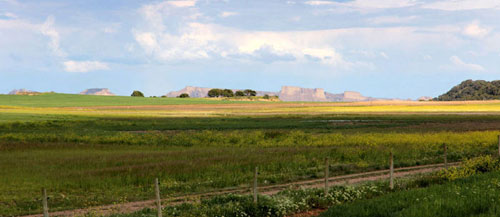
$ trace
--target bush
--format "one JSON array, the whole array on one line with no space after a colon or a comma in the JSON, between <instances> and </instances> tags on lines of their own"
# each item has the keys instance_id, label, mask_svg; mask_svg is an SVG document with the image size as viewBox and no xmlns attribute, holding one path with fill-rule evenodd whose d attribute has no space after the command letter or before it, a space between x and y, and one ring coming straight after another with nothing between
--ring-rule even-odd
<instances>
[{"instance_id":1,"label":"bush","mask_svg":"<svg viewBox=\"0 0 500 217\"><path fill-rule=\"evenodd\" d=\"M179 95L178 98L190 98L189 94L185 93L183 93Z\"/></svg>"},{"instance_id":2,"label":"bush","mask_svg":"<svg viewBox=\"0 0 500 217\"><path fill-rule=\"evenodd\" d=\"M466 160L456 167L451 167L445 170L438 172L438 176L446 180L453 180L461 178L465 178L477 174L500 170L500 162L498 159L494 158L489 155L474 158Z\"/></svg>"},{"instance_id":3,"label":"bush","mask_svg":"<svg viewBox=\"0 0 500 217\"><path fill-rule=\"evenodd\" d=\"M213 89L209 90L208 95L210 97L218 97L222 96L223 92L223 90L215 88L216 89Z\"/></svg>"},{"instance_id":4,"label":"bush","mask_svg":"<svg viewBox=\"0 0 500 217\"><path fill-rule=\"evenodd\" d=\"M234 94L232 90L228 89L224 89L222 92L222 96L227 97L234 97Z\"/></svg>"},{"instance_id":5,"label":"bush","mask_svg":"<svg viewBox=\"0 0 500 217\"><path fill-rule=\"evenodd\" d=\"M239 90L235 92L235 96L245 96L245 93L243 91Z\"/></svg>"},{"instance_id":6,"label":"bush","mask_svg":"<svg viewBox=\"0 0 500 217\"><path fill-rule=\"evenodd\" d=\"M249 89L247 89L243 91L246 96L256 96L257 94L257 92L253 90Z\"/></svg>"},{"instance_id":7,"label":"bush","mask_svg":"<svg viewBox=\"0 0 500 217\"><path fill-rule=\"evenodd\" d=\"M144 94L140 91L136 90L135 89L131 95L133 97L144 97Z\"/></svg>"},{"instance_id":8,"label":"bush","mask_svg":"<svg viewBox=\"0 0 500 217\"><path fill-rule=\"evenodd\" d=\"M270 96L267 94L265 94L263 98L266 99L270 99Z\"/></svg>"}]
</instances>

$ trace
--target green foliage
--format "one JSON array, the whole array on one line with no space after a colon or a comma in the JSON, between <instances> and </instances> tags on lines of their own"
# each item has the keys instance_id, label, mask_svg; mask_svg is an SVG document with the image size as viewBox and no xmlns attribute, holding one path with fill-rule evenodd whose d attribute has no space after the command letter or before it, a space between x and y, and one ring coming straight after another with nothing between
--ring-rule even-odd
<instances>
[{"instance_id":1,"label":"green foliage","mask_svg":"<svg viewBox=\"0 0 500 217\"><path fill-rule=\"evenodd\" d=\"M483 156L469 159L466 160L458 166L449 168L447 170L443 170L438 173L438 176L444 179L449 180L453 180L461 178L465 178L477 174L500 170L500 163L499 159L491 157L490 155Z\"/></svg>"},{"instance_id":2,"label":"green foliage","mask_svg":"<svg viewBox=\"0 0 500 217\"><path fill-rule=\"evenodd\" d=\"M480 80L472 81L474 80L467 80L454 87L446 93L436 98L436 100L443 101L449 101L470 100L485 100L500 99L500 80L491 81L491 82Z\"/></svg>"},{"instance_id":3,"label":"green foliage","mask_svg":"<svg viewBox=\"0 0 500 217\"><path fill-rule=\"evenodd\" d=\"M185 93L183 93L179 95L178 98L190 98L189 94Z\"/></svg>"},{"instance_id":4,"label":"green foliage","mask_svg":"<svg viewBox=\"0 0 500 217\"><path fill-rule=\"evenodd\" d=\"M335 205L352 202L364 198L370 198L381 194L384 190L377 185L369 184L371 185L349 186L336 186L330 189L326 197L322 189L298 189L294 190L290 189L271 196L259 195L257 204L254 204L251 196L247 195L236 195L232 194L217 196L203 200L199 203L191 204L183 204L175 206L164 207L163 212L165 216L188 217L196 217L200 216L213 217L223 216L228 217L281 217L288 216L292 214L317 208L326 208L330 206ZM122 214L112 215L112 217L122 217L155 216L155 210L149 209L145 209L138 212L130 214Z\"/></svg>"},{"instance_id":5,"label":"green foliage","mask_svg":"<svg viewBox=\"0 0 500 217\"><path fill-rule=\"evenodd\" d=\"M372 199L356 201L350 204L343 204L338 206L334 206L324 213L319 217L380 217L384 216L403 217L467 217L474 216L493 217L500 216L500 185L499 172L493 172L474 176L445 183L441 185L433 185L429 187L397 192L388 194Z\"/></svg>"},{"instance_id":6,"label":"green foliage","mask_svg":"<svg viewBox=\"0 0 500 217\"><path fill-rule=\"evenodd\" d=\"M232 90L228 89L225 89L223 90L221 95L224 97L234 97L234 94Z\"/></svg>"},{"instance_id":7,"label":"green foliage","mask_svg":"<svg viewBox=\"0 0 500 217\"><path fill-rule=\"evenodd\" d=\"M242 92L247 96L256 96L257 94L257 92L253 90L249 89L246 89Z\"/></svg>"},{"instance_id":8,"label":"green foliage","mask_svg":"<svg viewBox=\"0 0 500 217\"><path fill-rule=\"evenodd\" d=\"M209 90L209 91L207 95L210 97L219 97L223 95L223 90L221 89L216 88Z\"/></svg>"},{"instance_id":9,"label":"green foliage","mask_svg":"<svg viewBox=\"0 0 500 217\"><path fill-rule=\"evenodd\" d=\"M144 97L144 94L140 91L136 90L135 89L131 95L133 97Z\"/></svg>"},{"instance_id":10,"label":"green foliage","mask_svg":"<svg viewBox=\"0 0 500 217\"><path fill-rule=\"evenodd\" d=\"M265 99L270 99L270 96L267 94L266 94L262 97Z\"/></svg>"},{"instance_id":11,"label":"green foliage","mask_svg":"<svg viewBox=\"0 0 500 217\"><path fill-rule=\"evenodd\" d=\"M235 96L240 96L238 97L245 96L245 93L243 91L239 90L235 92Z\"/></svg>"}]
</instances>

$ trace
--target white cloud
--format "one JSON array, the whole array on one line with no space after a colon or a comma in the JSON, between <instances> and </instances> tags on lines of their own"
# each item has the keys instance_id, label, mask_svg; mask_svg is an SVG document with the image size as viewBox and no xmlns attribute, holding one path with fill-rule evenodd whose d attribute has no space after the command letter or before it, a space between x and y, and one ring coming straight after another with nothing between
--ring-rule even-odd
<instances>
[{"instance_id":1,"label":"white cloud","mask_svg":"<svg viewBox=\"0 0 500 217\"><path fill-rule=\"evenodd\" d=\"M66 61L62 64L64 64L65 71L70 72L87 72L92 71L105 70L109 69L108 65L105 63L97 61Z\"/></svg>"},{"instance_id":2,"label":"white cloud","mask_svg":"<svg viewBox=\"0 0 500 217\"><path fill-rule=\"evenodd\" d=\"M54 27L54 18L53 16L49 16L40 28L40 32L44 35L50 38L50 41L48 45L49 47L55 55L61 57L65 57L66 53L60 48L60 37L59 33Z\"/></svg>"},{"instance_id":3,"label":"white cloud","mask_svg":"<svg viewBox=\"0 0 500 217\"><path fill-rule=\"evenodd\" d=\"M389 56L384 52L380 52L380 56L384 58L385 59L389 59Z\"/></svg>"},{"instance_id":4,"label":"white cloud","mask_svg":"<svg viewBox=\"0 0 500 217\"><path fill-rule=\"evenodd\" d=\"M376 17L368 19L368 22L374 24L398 24L407 23L413 21L418 17L416 16L408 16L404 17L398 16L379 16L381 17Z\"/></svg>"},{"instance_id":5,"label":"white cloud","mask_svg":"<svg viewBox=\"0 0 500 217\"><path fill-rule=\"evenodd\" d=\"M464 27L463 31L462 32L464 35L475 38L481 38L489 34L490 30L491 29L484 27L486 28L481 27L478 22L474 22Z\"/></svg>"},{"instance_id":6,"label":"white cloud","mask_svg":"<svg viewBox=\"0 0 500 217\"><path fill-rule=\"evenodd\" d=\"M5 13L0 13L0 18L3 17L11 19L16 19L19 17L15 14L10 12L3 12Z\"/></svg>"},{"instance_id":7,"label":"white cloud","mask_svg":"<svg viewBox=\"0 0 500 217\"><path fill-rule=\"evenodd\" d=\"M456 56L451 56L453 57L450 57L451 62L460 69L474 71L484 71L485 69L481 65L469 63L466 63L460 59L460 58Z\"/></svg>"},{"instance_id":8,"label":"white cloud","mask_svg":"<svg viewBox=\"0 0 500 217\"><path fill-rule=\"evenodd\" d=\"M230 12L226 11L224 12L223 12L219 15L222 17L228 17L238 15L238 13L236 12Z\"/></svg>"},{"instance_id":9,"label":"white cloud","mask_svg":"<svg viewBox=\"0 0 500 217\"><path fill-rule=\"evenodd\" d=\"M167 4L177 7L191 7L195 6L196 2L196 0L181 0L177 1L167 1Z\"/></svg>"},{"instance_id":10,"label":"white cloud","mask_svg":"<svg viewBox=\"0 0 500 217\"><path fill-rule=\"evenodd\" d=\"M418 0L356 0L344 2L327 1L321 0L314 0L310 1L306 1L305 4L311 5L314 6L329 5L342 6L354 8L369 8L376 9L395 8L410 7L418 4Z\"/></svg>"},{"instance_id":11,"label":"white cloud","mask_svg":"<svg viewBox=\"0 0 500 217\"><path fill-rule=\"evenodd\" d=\"M453 11L469 10L484 9L500 9L500 1L496 0L443 0L441 1L434 1L431 3L423 4L422 7L423 8L440 10Z\"/></svg>"}]
</instances>

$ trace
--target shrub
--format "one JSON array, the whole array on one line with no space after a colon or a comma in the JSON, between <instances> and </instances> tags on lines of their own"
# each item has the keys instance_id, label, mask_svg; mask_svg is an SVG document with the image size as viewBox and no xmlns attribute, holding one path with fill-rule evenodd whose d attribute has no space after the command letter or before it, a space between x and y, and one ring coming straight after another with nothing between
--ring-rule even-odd
<instances>
[{"instance_id":1,"label":"shrub","mask_svg":"<svg viewBox=\"0 0 500 217\"><path fill-rule=\"evenodd\" d=\"M257 94L257 92L253 90L249 89L247 89L243 91L246 96L256 96Z\"/></svg>"},{"instance_id":2,"label":"shrub","mask_svg":"<svg viewBox=\"0 0 500 217\"><path fill-rule=\"evenodd\" d=\"M218 97L222 96L223 90L215 88L216 89L213 89L209 90L208 95L210 97Z\"/></svg>"},{"instance_id":3,"label":"shrub","mask_svg":"<svg viewBox=\"0 0 500 217\"><path fill-rule=\"evenodd\" d=\"M222 96L227 97L234 97L234 94L232 90L228 89L224 89L222 93Z\"/></svg>"},{"instance_id":4,"label":"shrub","mask_svg":"<svg viewBox=\"0 0 500 217\"><path fill-rule=\"evenodd\" d=\"M478 157L466 160L456 167L451 167L445 170L438 172L438 176L446 180L453 180L461 178L465 178L473 175L493 171L498 171L500 168L500 162L498 159L494 158L489 155Z\"/></svg>"},{"instance_id":5,"label":"shrub","mask_svg":"<svg viewBox=\"0 0 500 217\"><path fill-rule=\"evenodd\" d=\"M243 91L239 90L235 92L235 96L245 96L245 93Z\"/></svg>"},{"instance_id":6,"label":"shrub","mask_svg":"<svg viewBox=\"0 0 500 217\"><path fill-rule=\"evenodd\" d=\"M263 98L266 99L270 99L270 96L267 94L265 94Z\"/></svg>"},{"instance_id":7,"label":"shrub","mask_svg":"<svg viewBox=\"0 0 500 217\"><path fill-rule=\"evenodd\" d=\"M131 95L133 97L144 97L144 94L140 91L136 90L135 89Z\"/></svg>"},{"instance_id":8,"label":"shrub","mask_svg":"<svg viewBox=\"0 0 500 217\"><path fill-rule=\"evenodd\" d=\"M190 98L189 94L187 93L183 93L179 95L178 98Z\"/></svg>"}]
</instances>

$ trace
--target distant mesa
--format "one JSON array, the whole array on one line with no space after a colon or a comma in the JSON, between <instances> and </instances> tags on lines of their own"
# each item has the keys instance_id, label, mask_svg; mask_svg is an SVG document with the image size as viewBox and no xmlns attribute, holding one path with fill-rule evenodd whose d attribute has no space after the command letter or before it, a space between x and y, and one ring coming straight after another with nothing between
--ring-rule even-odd
<instances>
[{"instance_id":1,"label":"distant mesa","mask_svg":"<svg viewBox=\"0 0 500 217\"><path fill-rule=\"evenodd\" d=\"M93 95L110 96L115 96L115 94L111 92L110 91L108 88L90 88L92 89L87 89L81 92L80 94L85 95Z\"/></svg>"},{"instance_id":2,"label":"distant mesa","mask_svg":"<svg viewBox=\"0 0 500 217\"><path fill-rule=\"evenodd\" d=\"M420 97L416 100L419 101L431 101L433 98L429 96L423 96L421 97Z\"/></svg>"},{"instance_id":3,"label":"distant mesa","mask_svg":"<svg viewBox=\"0 0 500 217\"><path fill-rule=\"evenodd\" d=\"M178 91L174 91L170 92L165 95L167 97L176 97L183 93L187 93L192 98L201 98L206 97L208 96L208 92L214 88L197 87L191 86L186 86L186 87ZM256 97L257 96L263 96L267 94L267 95L272 96L277 96L277 92L263 91L256 91L257 93ZM232 89L233 93L241 89Z\"/></svg>"},{"instance_id":4,"label":"distant mesa","mask_svg":"<svg viewBox=\"0 0 500 217\"><path fill-rule=\"evenodd\" d=\"M15 89L11 91L7 94L12 95L37 95L41 94L40 92L24 89Z\"/></svg>"},{"instance_id":5,"label":"distant mesa","mask_svg":"<svg viewBox=\"0 0 500 217\"><path fill-rule=\"evenodd\" d=\"M365 101L388 100L395 100L393 99L383 99L363 96L361 93L353 91L346 91L343 93L337 94L325 92L323 88L305 88L293 86L283 86L279 92L263 91L257 91L257 96L262 96L266 95L273 96L278 96L281 101L299 101L322 102L346 102ZM194 98L198 98L207 97L209 89L210 90L214 88L195 87L193 86L188 86L178 91L173 91L166 94L165 96L170 97L176 97L183 93L187 93L190 97ZM237 91L237 89L233 89L233 93Z\"/></svg>"}]
</instances>

